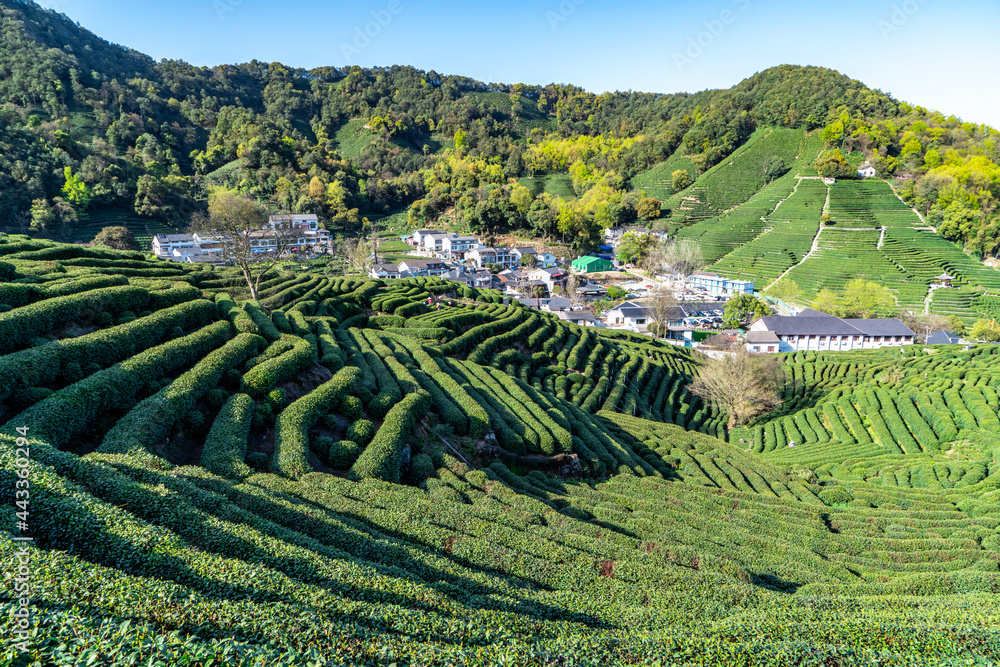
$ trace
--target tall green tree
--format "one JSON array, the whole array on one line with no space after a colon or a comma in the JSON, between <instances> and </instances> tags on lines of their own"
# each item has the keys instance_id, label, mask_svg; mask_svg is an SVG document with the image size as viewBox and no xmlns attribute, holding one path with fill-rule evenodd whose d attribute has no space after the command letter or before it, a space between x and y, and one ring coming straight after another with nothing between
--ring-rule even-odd
<instances>
[{"instance_id":1,"label":"tall green tree","mask_svg":"<svg viewBox=\"0 0 1000 667\"><path fill-rule=\"evenodd\" d=\"M766 302L750 294L741 293L733 297L726 303L723 316L724 321L723 326L727 328L735 328L746 327L755 320L760 317L771 315L772 309Z\"/></svg>"}]
</instances>

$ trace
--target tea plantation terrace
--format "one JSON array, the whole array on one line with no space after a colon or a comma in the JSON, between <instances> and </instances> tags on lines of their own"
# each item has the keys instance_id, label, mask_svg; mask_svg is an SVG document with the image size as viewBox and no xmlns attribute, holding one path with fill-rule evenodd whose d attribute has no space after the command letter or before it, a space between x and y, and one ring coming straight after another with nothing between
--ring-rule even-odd
<instances>
[{"instance_id":1,"label":"tea plantation terrace","mask_svg":"<svg viewBox=\"0 0 1000 667\"><path fill-rule=\"evenodd\" d=\"M701 360L688 351L630 333L580 327L482 290L435 278L384 280L274 271L264 277L258 301L245 300L238 272L12 236L0 236L0 486L11 509L19 469L30 475L29 523L33 618L27 664L380 665L751 665L985 665L1000 662L1000 473L997 346L905 346L834 353L809 351L777 355L785 378L780 408L740 428L727 429L728 406L707 405L687 390ZM0 630L14 636L15 581L7 577ZM3 532L0 547L14 549L11 534ZM4 665L19 659L4 645Z\"/></svg>"}]
</instances>

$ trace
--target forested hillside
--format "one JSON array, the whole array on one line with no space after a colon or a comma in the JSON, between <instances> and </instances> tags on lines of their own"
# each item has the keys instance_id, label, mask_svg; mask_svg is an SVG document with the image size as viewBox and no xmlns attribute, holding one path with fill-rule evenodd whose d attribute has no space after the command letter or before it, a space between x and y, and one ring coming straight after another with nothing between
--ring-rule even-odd
<instances>
[{"instance_id":1,"label":"forested hillside","mask_svg":"<svg viewBox=\"0 0 1000 667\"><path fill-rule=\"evenodd\" d=\"M701 172L725 158L760 127L820 128L844 114L878 118L896 117L904 108L889 97L828 69L781 67L762 72L731 89L688 94L614 93L595 95L569 85L530 86L487 83L399 66L375 69L325 67L309 71L261 62L198 69L180 61L155 62L146 56L102 40L62 16L30 2L0 1L3 51L0 55L0 186L0 213L15 230L71 238L80 218L109 209L156 222L184 224L188 215L203 205L207 186L227 184L285 211L322 213L333 229L352 229L364 215L378 215L414 204L412 216L418 223L446 213L460 216L476 229L527 228L542 234L562 234L579 246L592 242L603 226L637 219L641 194L631 193L630 179L679 151ZM513 180L553 172L571 173L578 200L571 205L556 196L534 194Z\"/></svg>"},{"instance_id":2,"label":"forested hillside","mask_svg":"<svg viewBox=\"0 0 1000 667\"><path fill-rule=\"evenodd\" d=\"M14 536L0 532L3 549L28 554L32 615L23 650L9 641L0 654L3 664L46 665L633 665L990 665L1000 660L1000 486L997 346L899 348L848 354L798 354L779 358L781 407L742 427L726 430L728 405L705 405L688 388L702 361L688 351L638 336L580 327L483 291L432 278L389 281L337 278L302 271L269 273L257 301L234 300L241 278L234 269L205 270L117 251L2 235L0 242L0 492ZM0 628L15 637L20 591L9 568L3 577Z\"/></svg>"}]
</instances>

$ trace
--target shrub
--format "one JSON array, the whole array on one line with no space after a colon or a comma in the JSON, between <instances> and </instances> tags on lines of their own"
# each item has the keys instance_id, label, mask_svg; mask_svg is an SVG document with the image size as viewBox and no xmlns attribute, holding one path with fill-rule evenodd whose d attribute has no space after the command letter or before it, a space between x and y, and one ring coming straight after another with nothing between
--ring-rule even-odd
<instances>
[{"instance_id":1,"label":"shrub","mask_svg":"<svg viewBox=\"0 0 1000 667\"><path fill-rule=\"evenodd\" d=\"M332 438L328 450L327 458L330 466L336 469L347 470L352 466L361 454L361 449L357 443L350 440L344 440L333 442Z\"/></svg>"},{"instance_id":2,"label":"shrub","mask_svg":"<svg viewBox=\"0 0 1000 667\"><path fill-rule=\"evenodd\" d=\"M243 362L247 358L257 352L265 343L261 337L250 334L241 334L221 348L211 353L159 392L141 402L121 419L106 435L99 450L106 453L125 453L142 451L163 437L177 420L183 415L210 389L219 383L225 370Z\"/></svg>"},{"instance_id":3,"label":"shrub","mask_svg":"<svg viewBox=\"0 0 1000 667\"><path fill-rule=\"evenodd\" d=\"M83 378L83 371L79 363L75 362L66 363L62 370L62 378L68 383L73 383Z\"/></svg>"},{"instance_id":4,"label":"shrub","mask_svg":"<svg viewBox=\"0 0 1000 667\"><path fill-rule=\"evenodd\" d=\"M839 504L848 503L854 499L852 495L842 487L838 486L831 486L824 489L818 493L818 497L827 505L832 506Z\"/></svg>"},{"instance_id":5,"label":"shrub","mask_svg":"<svg viewBox=\"0 0 1000 667\"><path fill-rule=\"evenodd\" d=\"M330 448L334 442L333 438L326 436L318 436L312 438L310 444L313 451L320 455L324 460L328 456Z\"/></svg>"},{"instance_id":6,"label":"shrub","mask_svg":"<svg viewBox=\"0 0 1000 667\"><path fill-rule=\"evenodd\" d=\"M229 394L225 389L217 388L209 391L205 396L205 404L210 408L214 410L220 409L226 402L229 397Z\"/></svg>"},{"instance_id":7,"label":"shrub","mask_svg":"<svg viewBox=\"0 0 1000 667\"><path fill-rule=\"evenodd\" d=\"M344 396L340 403L339 409L340 413L352 421L360 418L363 414L363 410L362 401L357 396Z\"/></svg>"},{"instance_id":8,"label":"shrub","mask_svg":"<svg viewBox=\"0 0 1000 667\"><path fill-rule=\"evenodd\" d=\"M203 432L205 425L205 415L203 412L196 410L191 410L184 417L184 429L186 434L193 437Z\"/></svg>"},{"instance_id":9,"label":"shrub","mask_svg":"<svg viewBox=\"0 0 1000 667\"><path fill-rule=\"evenodd\" d=\"M110 326L113 322L113 317L111 313L106 311L101 311L95 318L95 323L99 326L103 327Z\"/></svg>"},{"instance_id":10,"label":"shrub","mask_svg":"<svg viewBox=\"0 0 1000 667\"><path fill-rule=\"evenodd\" d=\"M406 396L390 410L374 438L351 468L349 476L352 479L380 479L391 482L399 483L403 451L406 446L406 441L415 422L425 414L430 402L429 395L421 391Z\"/></svg>"},{"instance_id":11,"label":"shrub","mask_svg":"<svg viewBox=\"0 0 1000 667\"><path fill-rule=\"evenodd\" d=\"M305 338L287 337L280 342L287 342L291 347L285 352L256 365L247 372L243 377L244 384L250 392L256 395L263 395L270 391L275 385L286 381L313 363L313 348Z\"/></svg>"},{"instance_id":12,"label":"shrub","mask_svg":"<svg viewBox=\"0 0 1000 667\"><path fill-rule=\"evenodd\" d=\"M87 313L108 312L128 312L132 309L144 307L151 298L146 290L131 286L117 286L91 290L86 292L51 298L0 314L0 354L12 351L24 345L33 338L46 333L60 325L79 319Z\"/></svg>"},{"instance_id":13,"label":"shrub","mask_svg":"<svg viewBox=\"0 0 1000 667\"><path fill-rule=\"evenodd\" d=\"M360 373L357 368L345 368L336 374L332 379L291 404L278 417L275 435L275 463L278 472L291 477L298 477L309 471L306 455L308 447L308 430L345 395L351 392L358 381Z\"/></svg>"},{"instance_id":14,"label":"shrub","mask_svg":"<svg viewBox=\"0 0 1000 667\"><path fill-rule=\"evenodd\" d=\"M360 419L353 422L346 432L345 437L350 440L356 442L362 446L369 444L376 433L376 428L373 422L366 419Z\"/></svg>"},{"instance_id":15,"label":"shrub","mask_svg":"<svg viewBox=\"0 0 1000 667\"><path fill-rule=\"evenodd\" d=\"M254 470L261 472L266 472L270 466L270 458L266 453L260 452L252 452L246 456L246 465Z\"/></svg>"},{"instance_id":16,"label":"shrub","mask_svg":"<svg viewBox=\"0 0 1000 667\"><path fill-rule=\"evenodd\" d=\"M151 348L124 361L61 390L17 417L17 424L29 427L33 435L47 440L55 446L65 446L86 429L96 416L104 412L131 407L139 390L151 380L158 379L203 357L228 339L230 330L228 323L217 322L183 338Z\"/></svg>"},{"instance_id":17,"label":"shrub","mask_svg":"<svg viewBox=\"0 0 1000 667\"><path fill-rule=\"evenodd\" d=\"M266 339L271 342L278 340L281 336L281 332L276 328L274 324L261 309L258 302L250 300L245 302L243 305L244 310L259 330L261 335Z\"/></svg>"},{"instance_id":18,"label":"shrub","mask_svg":"<svg viewBox=\"0 0 1000 667\"><path fill-rule=\"evenodd\" d=\"M413 457L411 465L410 477L414 483L419 484L434 475L436 471L433 461L429 455L423 453Z\"/></svg>"}]
</instances>

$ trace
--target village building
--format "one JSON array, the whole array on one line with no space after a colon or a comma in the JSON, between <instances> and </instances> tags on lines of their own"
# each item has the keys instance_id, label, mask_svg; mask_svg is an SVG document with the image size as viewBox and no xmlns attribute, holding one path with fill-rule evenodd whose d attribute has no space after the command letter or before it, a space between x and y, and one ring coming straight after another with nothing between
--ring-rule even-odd
<instances>
[{"instance_id":1,"label":"village building","mask_svg":"<svg viewBox=\"0 0 1000 667\"><path fill-rule=\"evenodd\" d=\"M709 292L729 296L740 294L754 294L754 281L730 279L723 277L715 273L700 271L694 271L687 279L686 283L690 287L703 289Z\"/></svg>"},{"instance_id":2,"label":"village building","mask_svg":"<svg viewBox=\"0 0 1000 667\"><path fill-rule=\"evenodd\" d=\"M463 260L469 251L479 246L478 238L470 236L449 235L442 240L440 254L443 259L458 260Z\"/></svg>"},{"instance_id":3,"label":"village building","mask_svg":"<svg viewBox=\"0 0 1000 667\"><path fill-rule=\"evenodd\" d=\"M605 259L592 256L584 256L573 260L572 265L573 269L581 273L590 273L611 271L613 267L611 261Z\"/></svg>"},{"instance_id":4,"label":"village building","mask_svg":"<svg viewBox=\"0 0 1000 667\"><path fill-rule=\"evenodd\" d=\"M416 277L439 276L448 271L449 267L439 260L431 259L413 259L407 258L398 263L400 277Z\"/></svg>"},{"instance_id":5,"label":"village building","mask_svg":"<svg viewBox=\"0 0 1000 667\"><path fill-rule=\"evenodd\" d=\"M569 274L561 269L555 268L544 268L542 269L537 269L527 272L528 279L534 281L539 281L543 282L550 293L554 293L557 288L565 288L568 280Z\"/></svg>"},{"instance_id":6,"label":"village building","mask_svg":"<svg viewBox=\"0 0 1000 667\"><path fill-rule=\"evenodd\" d=\"M396 279L400 278L400 272L397 264L389 263L380 263L374 265L369 272L369 276L373 278L386 279Z\"/></svg>"},{"instance_id":7,"label":"village building","mask_svg":"<svg viewBox=\"0 0 1000 667\"><path fill-rule=\"evenodd\" d=\"M597 326L595 315L589 310L561 310L555 313L561 320L581 326Z\"/></svg>"},{"instance_id":8,"label":"village building","mask_svg":"<svg viewBox=\"0 0 1000 667\"><path fill-rule=\"evenodd\" d=\"M808 308L795 316L767 316L759 318L750 325L746 338L747 349L751 352L772 353L800 351L839 351L893 347L914 344L916 334L900 320L892 318L870 319L843 319Z\"/></svg>"},{"instance_id":9,"label":"village building","mask_svg":"<svg viewBox=\"0 0 1000 667\"><path fill-rule=\"evenodd\" d=\"M192 249L197 245L193 235L189 234L158 234L153 237L151 245L154 255L167 258L172 257L174 250L181 249Z\"/></svg>"}]
</instances>

